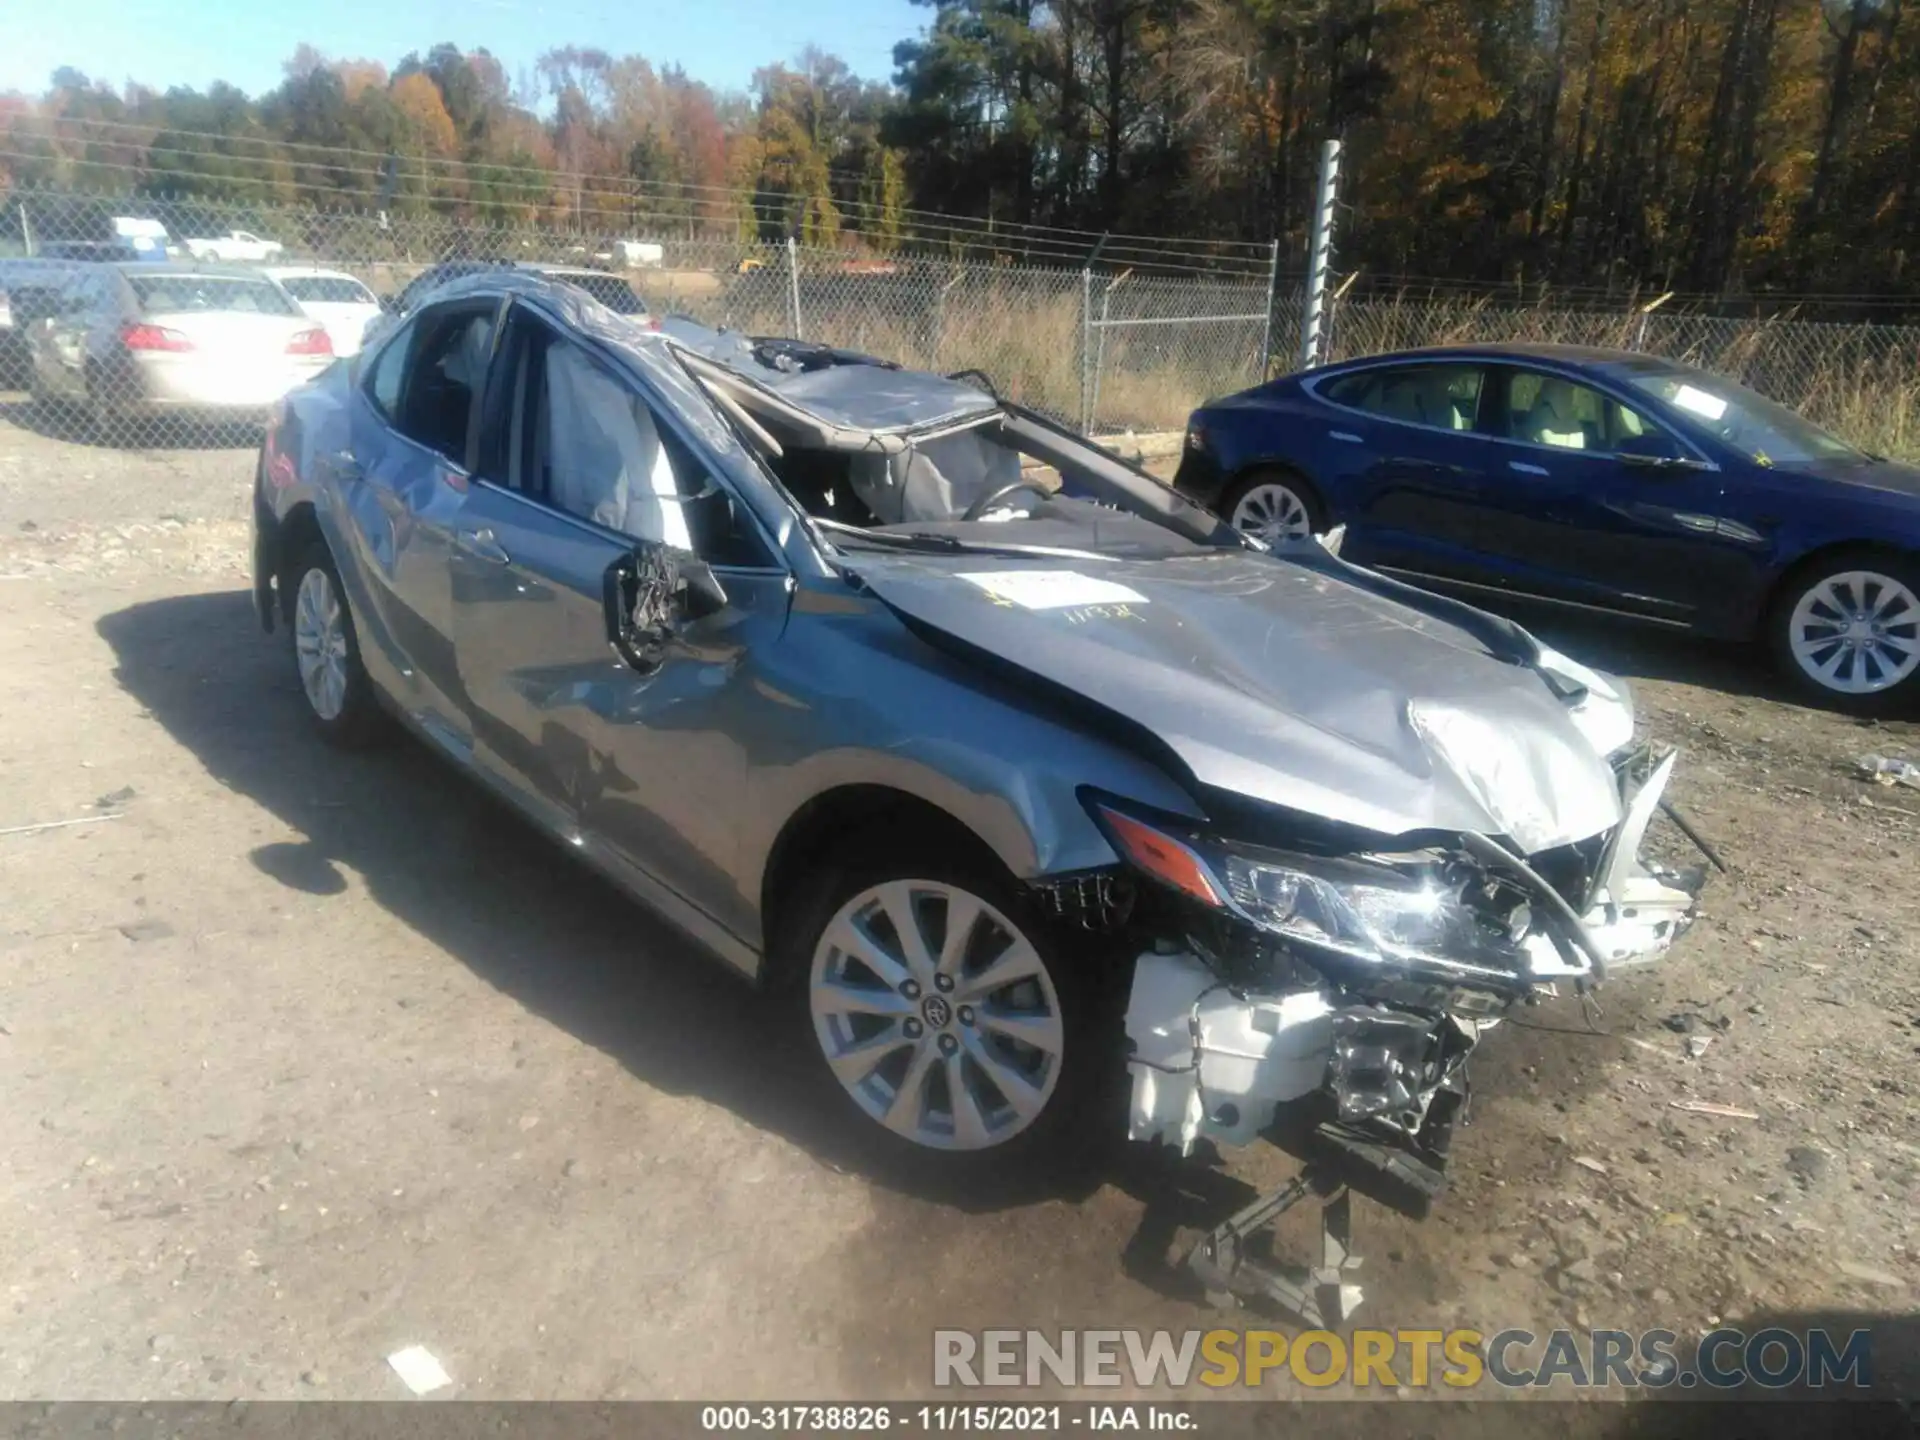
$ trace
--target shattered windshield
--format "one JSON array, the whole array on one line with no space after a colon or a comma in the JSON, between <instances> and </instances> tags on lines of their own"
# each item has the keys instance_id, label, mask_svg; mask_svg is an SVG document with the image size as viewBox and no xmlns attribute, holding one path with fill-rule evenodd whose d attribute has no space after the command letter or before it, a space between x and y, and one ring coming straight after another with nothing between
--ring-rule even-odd
<instances>
[{"instance_id":1,"label":"shattered windshield","mask_svg":"<svg viewBox=\"0 0 1920 1440\"><path fill-rule=\"evenodd\" d=\"M832 549L860 544L861 535L890 536L873 543L952 552L1036 546L1051 551L1142 556L1210 547L1242 548L1238 534L1145 471L1043 417L1006 402L971 379L907 370L866 356L798 342L756 340L675 318L663 323L681 362L799 510L818 523L813 533Z\"/></svg>"},{"instance_id":2,"label":"shattered windshield","mask_svg":"<svg viewBox=\"0 0 1920 1440\"><path fill-rule=\"evenodd\" d=\"M1823 460L1860 458L1861 453L1784 406L1731 381L1694 368L1654 362L1629 366L1621 377L1629 384L1687 415L1694 422L1763 465L1804 463Z\"/></svg>"}]
</instances>

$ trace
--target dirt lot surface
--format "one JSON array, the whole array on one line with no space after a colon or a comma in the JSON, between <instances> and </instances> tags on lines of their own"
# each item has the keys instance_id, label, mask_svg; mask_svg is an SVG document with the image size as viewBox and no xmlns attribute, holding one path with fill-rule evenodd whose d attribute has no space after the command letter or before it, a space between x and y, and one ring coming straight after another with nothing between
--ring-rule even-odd
<instances>
[{"instance_id":1,"label":"dirt lot surface","mask_svg":"<svg viewBox=\"0 0 1920 1440\"><path fill-rule=\"evenodd\" d=\"M899 1396L927 1390L934 1327L1205 1326L1217 1320L1164 1271L1168 1245L1292 1167L1270 1149L1233 1153L1218 1171L1165 1165L1120 1145L1069 1191L959 1203L897 1189L847 1165L831 1119L801 1107L765 1070L766 1025L749 992L409 743L342 758L309 737L284 643L254 627L244 586L249 451L105 451L32 434L0 397L0 828L99 818L0 841L0 1397L392 1397L403 1393L382 1357L413 1343L435 1352L461 1397ZM1357 1206L1369 1322L1391 1326L1746 1326L1881 1318L1877 1378L1912 1377L1920 1267L1920 1079L1920 793L1863 784L1851 767L1867 751L1920 759L1920 727L1858 723L1784 702L1750 658L1643 636L1541 625L1567 652L1633 676L1649 732L1684 749L1675 796L1735 868L1708 891L1705 917L1663 966L1606 987L1595 1034L1570 999L1545 1004L1485 1044L1447 1198L1424 1225ZM1715 1101L1758 1118L1718 1118L1673 1107Z\"/></svg>"}]
</instances>

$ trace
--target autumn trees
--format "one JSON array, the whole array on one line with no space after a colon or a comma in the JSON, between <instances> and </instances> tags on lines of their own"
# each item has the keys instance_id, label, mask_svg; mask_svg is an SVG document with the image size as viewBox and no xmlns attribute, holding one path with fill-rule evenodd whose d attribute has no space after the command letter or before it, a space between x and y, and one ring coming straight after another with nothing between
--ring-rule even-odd
<instances>
[{"instance_id":1,"label":"autumn trees","mask_svg":"<svg viewBox=\"0 0 1920 1440\"><path fill-rule=\"evenodd\" d=\"M0 182L455 214L498 225L535 224L598 232L722 235L875 251L962 243L1016 260L1057 261L1090 248L1100 232L1281 243L1284 257L1301 255L1319 142L1338 134L1347 144L1341 266L1371 283L1609 290L1920 295L1920 19L1907 12L1920 0L926 0L926 24L896 47L893 83L858 76L818 49L757 70L746 93L720 93L676 68L588 47L555 47L512 77L498 57L442 44L386 67L299 50L273 92L115 90L63 69L43 96L0 100Z\"/></svg>"}]
</instances>

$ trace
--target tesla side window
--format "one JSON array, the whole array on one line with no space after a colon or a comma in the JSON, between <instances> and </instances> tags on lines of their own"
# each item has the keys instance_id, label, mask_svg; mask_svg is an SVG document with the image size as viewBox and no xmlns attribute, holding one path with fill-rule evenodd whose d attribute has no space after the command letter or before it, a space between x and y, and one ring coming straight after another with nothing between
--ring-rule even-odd
<instances>
[{"instance_id":1,"label":"tesla side window","mask_svg":"<svg viewBox=\"0 0 1920 1440\"><path fill-rule=\"evenodd\" d=\"M1382 419L1458 431L1473 431L1486 372L1481 366L1434 364L1376 369L1339 377L1322 387L1321 393L1333 403L1357 409Z\"/></svg>"},{"instance_id":2,"label":"tesla side window","mask_svg":"<svg viewBox=\"0 0 1920 1440\"><path fill-rule=\"evenodd\" d=\"M1598 391L1555 376L1529 371L1514 371L1507 387L1504 434L1506 438L1554 448L1583 450L1606 454L1630 454L1655 458L1678 458L1682 452L1673 437L1647 418Z\"/></svg>"},{"instance_id":3,"label":"tesla side window","mask_svg":"<svg viewBox=\"0 0 1920 1440\"><path fill-rule=\"evenodd\" d=\"M517 397L510 426L509 487L536 495L557 509L640 540L653 541L690 551L717 565L764 566L771 561L696 453L660 419L631 383L601 365L579 345L541 331L526 350L524 401Z\"/></svg>"},{"instance_id":4,"label":"tesla side window","mask_svg":"<svg viewBox=\"0 0 1920 1440\"><path fill-rule=\"evenodd\" d=\"M468 464L468 444L478 396L485 382L494 326L492 301L483 308L454 308L425 316L410 359L409 372L395 426L405 436L464 467Z\"/></svg>"}]
</instances>

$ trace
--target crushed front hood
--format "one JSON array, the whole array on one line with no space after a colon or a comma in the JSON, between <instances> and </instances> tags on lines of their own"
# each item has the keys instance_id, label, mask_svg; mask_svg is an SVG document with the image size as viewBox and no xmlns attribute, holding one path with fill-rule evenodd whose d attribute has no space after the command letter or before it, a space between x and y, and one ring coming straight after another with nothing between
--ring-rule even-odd
<instances>
[{"instance_id":1,"label":"crushed front hood","mask_svg":"<svg viewBox=\"0 0 1920 1440\"><path fill-rule=\"evenodd\" d=\"M1606 830L1621 818L1617 781L1536 671L1495 658L1466 631L1319 570L1249 551L1218 551L1162 559L1029 562L997 556L877 555L863 550L847 561L876 595L909 622L1076 694L1156 735L1201 784L1390 836L1429 830L1507 835L1529 854Z\"/></svg>"}]
</instances>

